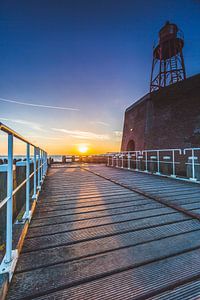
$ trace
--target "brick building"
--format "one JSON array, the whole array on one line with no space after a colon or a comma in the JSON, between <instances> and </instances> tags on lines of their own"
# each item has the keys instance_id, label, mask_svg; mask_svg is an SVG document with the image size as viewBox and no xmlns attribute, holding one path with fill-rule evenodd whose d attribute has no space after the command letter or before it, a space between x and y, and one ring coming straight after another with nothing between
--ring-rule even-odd
<instances>
[{"instance_id":1,"label":"brick building","mask_svg":"<svg viewBox=\"0 0 200 300\"><path fill-rule=\"evenodd\" d=\"M163 88L150 94L147 94L125 110L125 115L121 151L131 150L154 149L182 148L191 147L200 147L200 74Z\"/></svg>"}]
</instances>

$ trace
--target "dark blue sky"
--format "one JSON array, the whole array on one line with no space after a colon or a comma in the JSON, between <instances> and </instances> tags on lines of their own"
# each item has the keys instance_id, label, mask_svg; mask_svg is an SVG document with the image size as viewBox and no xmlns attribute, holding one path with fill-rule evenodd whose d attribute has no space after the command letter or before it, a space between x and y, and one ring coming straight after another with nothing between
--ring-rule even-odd
<instances>
[{"instance_id":1,"label":"dark blue sky","mask_svg":"<svg viewBox=\"0 0 200 300\"><path fill-rule=\"evenodd\" d=\"M79 110L63 110L29 106L0 101L1 108L0 117L3 121L23 134L28 135L37 143L44 143L51 153L75 151L77 144L84 143L88 144L92 151L97 151L103 143L103 150L118 150L120 143L120 134L123 124L123 114L126 107L148 92L152 57L152 46L157 37L158 30L168 20L174 22L183 30L185 38L184 56L188 76L199 73L200 69L200 0L171 0L165 1L149 0L84 0L80 1L56 0L1 1L0 0L0 71L0 98L33 104L39 104L74 108Z\"/></svg>"}]
</instances>

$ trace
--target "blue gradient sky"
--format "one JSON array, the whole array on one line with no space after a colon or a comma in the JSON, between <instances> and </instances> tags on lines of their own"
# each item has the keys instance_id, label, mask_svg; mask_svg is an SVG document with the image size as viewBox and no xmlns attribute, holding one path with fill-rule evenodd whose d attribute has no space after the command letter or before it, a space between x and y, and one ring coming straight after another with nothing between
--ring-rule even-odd
<instances>
[{"instance_id":1,"label":"blue gradient sky","mask_svg":"<svg viewBox=\"0 0 200 300\"><path fill-rule=\"evenodd\" d=\"M29 106L8 102L0 101L0 119L5 123L45 148L51 153L70 153L75 152L79 144L87 144L92 152L101 152L119 150L123 123L123 117L125 108L148 92L152 57L152 46L157 37L158 31L167 19L176 23L183 30L185 37L184 53L187 75L190 76L200 72L200 0L171 0L165 1L149 0L84 0L74 1L64 0L55 1L50 0L0 1L0 34L1 38L0 47L0 98L29 103L73 108L78 110L71 110Z\"/></svg>"}]
</instances>

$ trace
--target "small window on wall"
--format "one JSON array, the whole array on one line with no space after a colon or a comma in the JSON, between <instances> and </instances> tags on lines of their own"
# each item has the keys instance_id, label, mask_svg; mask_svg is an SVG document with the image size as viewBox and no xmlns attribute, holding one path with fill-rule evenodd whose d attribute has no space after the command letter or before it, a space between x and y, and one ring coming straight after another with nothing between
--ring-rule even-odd
<instances>
[{"instance_id":1,"label":"small window on wall","mask_svg":"<svg viewBox=\"0 0 200 300\"><path fill-rule=\"evenodd\" d=\"M127 147L126 151L135 151L135 144L134 140L130 140L127 145Z\"/></svg>"}]
</instances>

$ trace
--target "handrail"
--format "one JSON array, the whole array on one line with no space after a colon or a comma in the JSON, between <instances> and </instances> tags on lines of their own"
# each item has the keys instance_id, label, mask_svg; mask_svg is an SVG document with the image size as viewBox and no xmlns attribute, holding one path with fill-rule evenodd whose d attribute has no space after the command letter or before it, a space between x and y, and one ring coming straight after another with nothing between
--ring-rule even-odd
<instances>
[{"instance_id":1,"label":"handrail","mask_svg":"<svg viewBox=\"0 0 200 300\"><path fill-rule=\"evenodd\" d=\"M37 148L39 147L33 144L29 141L16 132L6 125L1 122L0 123L0 130L8 134L14 135L12 136L15 137L20 140L24 142L29 144L30 145L34 147L38 147ZM40 148L40 149L44 151L44 150Z\"/></svg>"},{"instance_id":2,"label":"handrail","mask_svg":"<svg viewBox=\"0 0 200 300\"><path fill-rule=\"evenodd\" d=\"M24 186L26 182L33 177L35 172L33 171L29 176L28 178L27 178L18 185L13 191L12 196L14 196L23 186L23 184ZM7 197L3 199L0 203L0 209L4 206L9 199L9 197ZM45 163L43 163L42 165L43 167ZM36 171L38 171L38 168L36 168Z\"/></svg>"},{"instance_id":3,"label":"handrail","mask_svg":"<svg viewBox=\"0 0 200 300\"><path fill-rule=\"evenodd\" d=\"M178 165L183 166L183 161L186 161L184 169L185 174L187 173L185 180L196 182L200 182L200 148L189 148L181 149L172 148L168 149L152 149L138 150L115 152L107 152L107 165L112 167L132 169L136 171L144 172L149 173L153 173L157 175L163 175L168 176L179 179L184 179L182 175L177 176L177 171L176 169ZM163 165L170 167L166 167L170 173L163 173L162 169ZM191 152L191 157L187 157L187 152ZM195 156L195 153L199 153L198 157ZM170 154L165 155L164 151ZM181 157L181 161L176 159Z\"/></svg>"},{"instance_id":4,"label":"handrail","mask_svg":"<svg viewBox=\"0 0 200 300\"><path fill-rule=\"evenodd\" d=\"M12 223L13 215L13 197L25 184L26 188L26 193L25 212L22 221L25 225L26 221L30 222L32 215L32 211L30 208L30 180L33 176L33 193L32 197L33 201L32 207L34 207L38 196L41 189L42 184L46 175L48 166L47 161L47 152L35 145L7 126L0 122L0 131L7 133L8 137L8 152L7 175L7 197L0 202L0 209L6 204L6 250L5 255L0 265L0 274L8 272L9 274L9 280L11 280L18 256L18 250L12 250L13 232L13 221ZM26 177L14 190L13 187L13 136L26 144L26 161L23 162L23 164L26 168ZM30 158L30 147L31 145L34 149L33 165L34 169L32 173L30 173L30 164L33 162Z\"/></svg>"}]
</instances>

